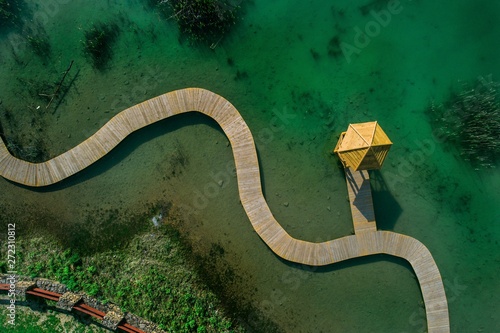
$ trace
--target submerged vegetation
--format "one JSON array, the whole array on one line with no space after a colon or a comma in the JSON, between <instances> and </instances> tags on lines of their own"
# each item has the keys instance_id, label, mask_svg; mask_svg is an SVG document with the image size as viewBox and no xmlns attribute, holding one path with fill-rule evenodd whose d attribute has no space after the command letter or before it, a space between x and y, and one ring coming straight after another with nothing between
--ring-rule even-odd
<instances>
[{"instance_id":1,"label":"submerged vegetation","mask_svg":"<svg viewBox=\"0 0 500 333\"><path fill-rule=\"evenodd\" d=\"M500 109L498 97L498 84L490 78L479 78L474 87L465 86L461 92L453 96L443 105L437 106L433 104L429 107L430 115L439 135L459 149L461 155L475 167L491 168L495 166L500 154Z\"/></svg>"},{"instance_id":2,"label":"submerged vegetation","mask_svg":"<svg viewBox=\"0 0 500 333\"><path fill-rule=\"evenodd\" d=\"M48 59L51 55L51 51L52 47L50 43L49 38L45 30L42 29L36 33L30 34L26 37L29 46L35 55L39 56L42 59Z\"/></svg>"},{"instance_id":3,"label":"submerged vegetation","mask_svg":"<svg viewBox=\"0 0 500 333\"><path fill-rule=\"evenodd\" d=\"M29 125L32 131L26 135L21 134L21 125L15 115L19 111L9 108L3 102L0 106L0 136L6 145L11 154L16 157L33 163L45 161L49 156L48 150L46 146L45 139L43 135L44 122L42 119L42 108L38 108L38 109L30 107L32 117Z\"/></svg>"},{"instance_id":4,"label":"submerged vegetation","mask_svg":"<svg viewBox=\"0 0 500 333\"><path fill-rule=\"evenodd\" d=\"M195 41L201 41L213 43L211 47L215 47L222 37L228 32L230 27L236 23L239 6L225 0L150 0L150 3L160 9L163 13L176 20L182 33Z\"/></svg>"},{"instance_id":5,"label":"submerged vegetation","mask_svg":"<svg viewBox=\"0 0 500 333\"><path fill-rule=\"evenodd\" d=\"M32 140L28 145L24 145L19 143L19 139L16 135L15 137L8 139L7 147L11 154L21 159L35 163L42 162L48 159L49 155L46 148L45 143L42 139L38 137Z\"/></svg>"},{"instance_id":6,"label":"submerged vegetation","mask_svg":"<svg viewBox=\"0 0 500 333\"><path fill-rule=\"evenodd\" d=\"M0 28L7 26L11 26L16 24L20 19L20 14L24 5L24 0L0 0Z\"/></svg>"},{"instance_id":7,"label":"submerged vegetation","mask_svg":"<svg viewBox=\"0 0 500 333\"><path fill-rule=\"evenodd\" d=\"M112 47L119 34L120 30L116 23L106 23L100 22L98 23L94 23L89 29L84 32L84 39L83 43L84 47L84 52L91 60L94 67L100 70L104 69L105 66L112 57Z\"/></svg>"}]
</instances>

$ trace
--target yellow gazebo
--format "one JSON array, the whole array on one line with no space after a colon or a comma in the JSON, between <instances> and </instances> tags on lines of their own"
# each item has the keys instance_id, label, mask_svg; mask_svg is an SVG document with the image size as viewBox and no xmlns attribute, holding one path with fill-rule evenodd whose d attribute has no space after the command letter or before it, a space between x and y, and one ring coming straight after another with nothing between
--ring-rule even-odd
<instances>
[{"instance_id":1,"label":"yellow gazebo","mask_svg":"<svg viewBox=\"0 0 500 333\"><path fill-rule=\"evenodd\" d=\"M342 132L335 148L334 151L339 157L345 167L351 167L354 171L365 170L380 169L387 155L392 143L379 125L377 121L364 123L350 124L346 132Z\"/></svg>"}]
</instances>

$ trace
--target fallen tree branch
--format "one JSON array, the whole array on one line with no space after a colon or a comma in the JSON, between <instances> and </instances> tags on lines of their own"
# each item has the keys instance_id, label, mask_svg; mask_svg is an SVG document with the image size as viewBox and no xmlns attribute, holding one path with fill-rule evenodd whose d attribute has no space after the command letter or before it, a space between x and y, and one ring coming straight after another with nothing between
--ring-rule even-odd
<instances>
[{"instance_id":1,"label":"fallen tree branch","mask_svg":"<svg viewBox=\"0 0 500 333\"><path fill-rule=\"evenodd\" d=\"M72 60L69 66L65 72L57 87L55 91L52 95L40 94L38 95L42 96L51 97L50 101L49 102L46 107L46 109L48 109L57 95L62 86L63 82L64 82L65 78L70 70L71 70L74 60Z\"/></svg>"}]
</instances>

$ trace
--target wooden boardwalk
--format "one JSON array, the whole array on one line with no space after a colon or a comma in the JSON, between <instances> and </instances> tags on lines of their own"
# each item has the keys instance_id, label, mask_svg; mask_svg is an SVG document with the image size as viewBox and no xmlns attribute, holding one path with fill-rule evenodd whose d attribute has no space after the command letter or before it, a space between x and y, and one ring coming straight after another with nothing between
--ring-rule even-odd
<instances>
[{"instance_id":1,"label":"wooden boardwalk","mask_svg":"<svg viewBox=\"0 0 500 333\"><path fill-rule=\"evenodd\" d=\"M408 236L386 231L377 231L373 214L365 209L368 201L367 197L354 198L352 207L356 234L320 243L308 242L291 237L275 219L262 193L259 165L253 137L247 125L235 107L224 98L208 90L197 88L188 88L167 93L129 108L116 115L92 136L74 148L46 162L35 164L17 159L9 153L4 143L0 141L0 175L12 181L29 186L47 186L58 182L84 169L105 155L131 133L150 124L177 114L193 111L200 112L214 119L221 127L231 144L236 167L239 196L245 211L254 229L262 239L278 256L293 262L316 266L326 265L358 257L382 253L404 258L411 264L419 281L426 309L428 329L429 333L449 332L449 320L447 302L440 273L428 249L419 241ZM354 185L353 194L367 195L369 187L367 174L350 174L346 174L349 186ZM369 201L372 208L371 191Z\"/></svg>"},{"instance_id":2,"label":"wooden boardwalk","mask_svg":"<svg viewBox=\"0 0 500 333\"><path fill-rule=\"evenodd\" d=\"M356 172L349 168L345 168L345 172L353 223L355 234L362 232L373 232L377 230L376 225L370 182L368 171L364 170Z\"/></svg>"}]
</instances>

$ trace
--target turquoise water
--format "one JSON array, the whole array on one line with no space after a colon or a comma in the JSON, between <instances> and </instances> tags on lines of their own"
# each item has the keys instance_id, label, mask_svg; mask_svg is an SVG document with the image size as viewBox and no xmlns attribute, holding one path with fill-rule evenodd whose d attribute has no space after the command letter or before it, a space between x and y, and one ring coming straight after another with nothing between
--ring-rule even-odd
<instances>
[{"instance_id":1,"label":"turquoise water","mask_svg":"<svg viewBox=\"0 0 500 333\"><path fill-rule=\"evenodd\" d=\"M1 121L7 136L16 130L28 146L30 139L42 138L51 156L63 152L84 140L118 112L141 101L175 89L194 86L210 89L231 101L241 113L254 135L261 163L265 195L276 218L293 237L319 242L349 234L352 230L344 176L331 152L338 134L354 122L378 120L394 143L384 168L372 176L378 228L399 232L419 239L430 249L442 274L448 297L452 332L496 332L498 318L500 211L498 207L500 182L499 169L473 170L455 151L435 140L425 109L431 101L444 102L451 91L484 75L499 81L500 3L492 1L402 1L386 26L372 32L373 37L347 59L338 45L343 42L356 47L356 29L374 26L373 11L379 13L389 7L386 1L252 1L243 5L242 19L214 50L193 46L179 39L175 21L162 18L142 1L56 1L49 7L41 1L32 1L32 13L49 37L52 46L50 59L40 59L26 45L23 32L12 30L0 36ZM147 203L170 199L186 216L182 229L200 253L207 253L214 242L224 246L226 263L240 278L228 287L234 294L254 306L288 332L422 332L425 324L420 291L408 264L382 255L315 269L293 265L278 259L255 234L240 204L233 172L231 150L217 125L197 114L169 119L135 134L95 166L47 190L30 190L0 179L0 200L15 210L37 211L23 223L36 224L50 216L50 222L42 225L50 231L81 220L94 208L143 209ZM116 22L121 31L114 46L112 59L105 71L94 70L82 51L83 32L95 21ZM76 60L69 77L75 80L55 112L42 112L45 102L37 96L36 82L57 82L71 60ZM4 110L11 110L13 122L7 122ZM241 318L251 326L253 318Z\"/></svg>"}]
</instances>

